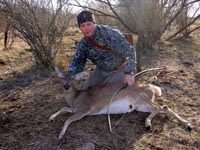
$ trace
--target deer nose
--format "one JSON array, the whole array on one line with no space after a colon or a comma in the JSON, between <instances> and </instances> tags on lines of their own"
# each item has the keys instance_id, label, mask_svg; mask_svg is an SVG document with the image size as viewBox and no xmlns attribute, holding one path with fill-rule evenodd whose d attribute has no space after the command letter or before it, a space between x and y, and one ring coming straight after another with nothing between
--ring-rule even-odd
<instances>
[{"instance_id":1,"label":"deer nose","mask_svg":"<svg viewBox=\"0 0 200 150\"><path fill-rule=\"evenodd\" d=\"M63 85L65 90L69 90L70 86L69 84L65 84Z\"/></svg>"}]
</instances>

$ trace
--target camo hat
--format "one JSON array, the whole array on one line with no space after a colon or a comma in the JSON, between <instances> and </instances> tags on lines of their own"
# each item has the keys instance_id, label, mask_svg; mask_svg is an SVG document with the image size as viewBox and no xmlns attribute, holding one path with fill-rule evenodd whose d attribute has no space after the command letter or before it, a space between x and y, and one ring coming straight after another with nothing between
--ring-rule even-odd
<instances>
[{"instance_id":1,"label":"camo hat","mask_svg":"<svg viewBox=\"0 0 200 150\"><path fill-rule=\"evenodd\" d=\"M89 22L87 21L95 23L95 19L93 14L91 12L87 11L82 11L82 12L78 14L77 19L77 21L79 26L79 28L81 24L85 22Z\"/></svg>"}]
</instances>

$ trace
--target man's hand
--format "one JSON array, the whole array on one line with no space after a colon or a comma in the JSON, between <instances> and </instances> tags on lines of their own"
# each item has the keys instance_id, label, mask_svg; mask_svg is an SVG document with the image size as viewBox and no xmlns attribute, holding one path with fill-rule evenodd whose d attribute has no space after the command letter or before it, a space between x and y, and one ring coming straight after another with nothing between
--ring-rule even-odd
<instances>
[{"instance_id":1,"label":"man's hand","mask_svg":"<svg viewBox=\"0 0 200 150\"><path fill-rule=\"evenodd\" d=\"M124 84L127 84L129 86L133 85L135 82L134 77L132 75L126 74L124 80Z\"/></svg>"}]
</instances>

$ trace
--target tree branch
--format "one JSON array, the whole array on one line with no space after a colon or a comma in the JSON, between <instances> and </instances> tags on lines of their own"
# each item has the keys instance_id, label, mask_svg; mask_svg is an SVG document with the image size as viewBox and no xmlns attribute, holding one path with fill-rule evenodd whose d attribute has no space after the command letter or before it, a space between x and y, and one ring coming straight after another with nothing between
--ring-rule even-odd
<instances>
[{"instance_id":1,"label":"tree branch","mask_svg":"<svg viewBox=\"0 0 200 150\"><path fill-rule=\"evenodd\" d=\"M166 39L166 40L170 40L176 36L188 27L192 25L196 20L200 18L200 15L199 15L196 17L189 23L183 27L175 33ZM187 33L191 33L196 30L199 29L199 27L195 27L198 28L194 30L192 30L189 32Z\"/></svg>"}]
</instances>

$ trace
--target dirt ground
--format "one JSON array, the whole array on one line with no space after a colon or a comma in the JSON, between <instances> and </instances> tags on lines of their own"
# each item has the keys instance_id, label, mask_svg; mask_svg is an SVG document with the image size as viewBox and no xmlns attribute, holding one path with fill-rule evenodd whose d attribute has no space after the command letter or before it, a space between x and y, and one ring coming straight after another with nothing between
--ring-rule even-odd
<instances>
[{"instance_id":1,"label":"dirt ground","mask_svg":"<svg viewBox=\"0 0 200 150\"><path fill-rule=\"evenodd\" d=\"M157 101L161 104L166 104L181 116L189 120L192 124L193 130L190 132L175 119L170 118L164 115L157 115L153 121L153 127L152 131L147 131L144 124L145 118L149 115L148 113L134 112L125 115L125 116L114 129L110 134L107 119L107 115L93 116L88 116L71 124L68 129L65 135L65 140L61 145L58 141L58 136L66 118L71 115L67 113L59 116L53 123L49 124L48 120L50 115L59 110L61 107L66 106L64 99L64 91L60 82L55 76L55 74L43 69L38 68L34 66L32 55L28 50L27 46L20 41L16 41L11 50L3 52L1 43L0 56L0 150L76 150L84 149L107 150L170 150L178 149L179 150L197 150L200 146L200 43L200 39L195 37L185 40L175 40L172 42L163 43L155 50L147 53L142 59L144 69L165 66L168 68L158 76L158 80L153 83L162 88L163 94ZM151 82L151 77L158 72L150 72L140 77L139 81ZM113 125L120 119L122 115L111 115L111 121ZM84 148L89 144L91 148Z\"/></svg>"}]
</instances>

